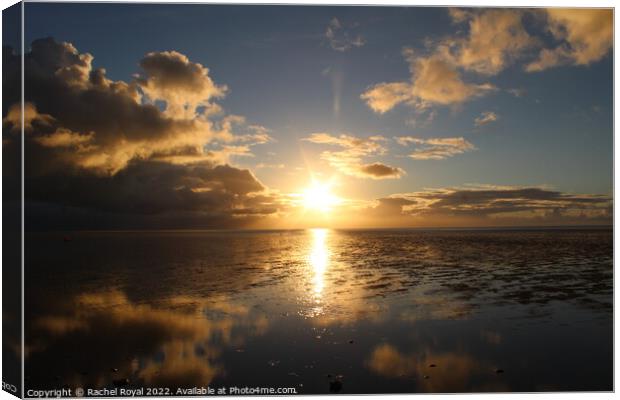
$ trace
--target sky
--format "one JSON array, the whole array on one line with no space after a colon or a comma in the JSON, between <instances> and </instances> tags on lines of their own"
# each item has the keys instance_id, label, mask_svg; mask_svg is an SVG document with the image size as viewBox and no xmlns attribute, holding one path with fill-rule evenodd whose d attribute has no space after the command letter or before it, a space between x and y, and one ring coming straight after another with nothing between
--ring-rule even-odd
<instances>
[{"instance_id":1,"label":"sky","mask_svg":"<svg viewBox=\"0 0 620 400\"><path fill-rule=\"evenodd\" d=\"M612 10L287 6L260 6L26 3L25 12L27 197L33 230L49 219L55 228L210 228L245 227L268 228L321 226L346 227L567 225L611 224L613 159ZM6 101L3 113L3 146L7 152L18 131L19 110ZM17 47L9 34L3 44Z\"/></svg>"}]
</instances>

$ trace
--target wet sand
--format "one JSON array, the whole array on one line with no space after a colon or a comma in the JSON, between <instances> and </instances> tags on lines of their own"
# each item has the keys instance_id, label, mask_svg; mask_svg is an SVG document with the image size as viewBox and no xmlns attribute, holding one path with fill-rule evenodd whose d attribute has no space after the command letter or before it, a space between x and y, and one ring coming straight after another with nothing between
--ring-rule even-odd
<instances>
[{"instance_id":1,"label":"wet sand","mask_svg":"<svg viewBox=\"0 0 620 400\"><path fill-rule=\"evenodd\" d=\"M166 387L171 389L201 387L294 387L298 394L524 391L612 390L612 283L613 243L611 229L564 230L472 231L339 231L330 230L245 232L168 232L46 233L28 235L26 269L26 388L38 389L57 387L110 388Z\"/></svg>"}]
</instances>

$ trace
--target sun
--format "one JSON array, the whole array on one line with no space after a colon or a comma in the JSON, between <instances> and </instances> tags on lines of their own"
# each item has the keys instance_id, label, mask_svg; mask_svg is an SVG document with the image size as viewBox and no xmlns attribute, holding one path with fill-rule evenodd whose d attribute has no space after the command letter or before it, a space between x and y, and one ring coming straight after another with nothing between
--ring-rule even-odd
<instances>
[{"instance_id":1,"label":"sun","mask_svg":"<svg viewBox=\"0 0 620 400\"><path fill-rule=\"evenodd\" d=\"M316 180L313 180L312 184L303 191L301 195L303 206L307 209L324 212L328 212L335 206L340 203L340 199L331 192L331 182L320 182Z\"/></svg>"}]
</instances>

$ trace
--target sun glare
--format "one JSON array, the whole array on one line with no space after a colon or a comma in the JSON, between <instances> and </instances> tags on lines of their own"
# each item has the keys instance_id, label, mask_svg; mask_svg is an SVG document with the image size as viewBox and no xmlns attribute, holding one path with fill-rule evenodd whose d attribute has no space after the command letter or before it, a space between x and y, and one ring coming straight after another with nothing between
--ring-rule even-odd
<instances>
[{"instance_id":1,"label":"sun glare","mask_svg":"<svg viewBox=\"0 0 620 400\"><path fill-rule=\"evenodd\" d=\"M304 207L308 209L324 212L328 212L339 203L340 199L338 197L331 193L331 184L313 181L312 185L304 190L302 194L302 199Z\"/></svg>"}]
</instances>

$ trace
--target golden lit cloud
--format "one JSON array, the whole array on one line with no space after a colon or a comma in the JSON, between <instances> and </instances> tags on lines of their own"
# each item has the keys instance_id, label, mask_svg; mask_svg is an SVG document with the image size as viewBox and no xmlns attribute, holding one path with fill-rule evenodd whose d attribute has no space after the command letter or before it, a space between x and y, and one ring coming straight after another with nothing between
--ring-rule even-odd
<instances>
[{"instance_id":1,"label":"golden lit cloud","mask_svg":"<svg viewBox=\"0 0 620 400\"><path fill-rule=\"evenodd\" d=\"M435 105L456 105L477 97L483 96L495 90L495 86L489 83L469 83L464 81L456 68L442 54L436 54L416 57L412 51L405 51L405 55L410 63L410 69L412 74L410 83L405 82L381 83L371 87L360 96L373 111L383 114L401 103L406 103L417 109L422 109Z\"/></svg>"},{"instance_id":2,"label":"golden lit cloud","mask_svg":"<svg viewBox=\"0 0 620 400\"><path fill-rule=\"evenodd\" d=\"M184 55L175 51L165 51L149 53L141 60L140 65L144 72L144 76L140 76L137 81L140 87L151 101L160 100L166 103L166 115L172 118L192 118L196 116L196 110L199 106L210 107L210 99L221 97L227 92L226 86L216 85L209 75L209 69L200 64L192 62Z\"/></svg>"},{"instance_id":3,"label":"golden lit cloud","mask_svg":"<svg viewBox=\"0 0 620 400\"><path fill-rule=\"evenodd\" d=\"M275 192L270 192L250 171L229 165L236 157L254 157L253 146L273 142L269 129L249 122L242 116L212 111L217 107L213 100L224 95L226 88L212 80L208 69L177 52L148 53L141 61L142 74L127 82L109 80L103 68L92 69L93 55L79 52L72 44L48 38L35 40L24 57L25 79L30 83L25 104L25 153L28 160L28 200L59 204L89 212L91 224L94 219L109 220L104 213L114 213L123 226L138 225L149 219L176 226L181 220L193 225L216 224L223 226L242 225L277 212L284 204ZM21 108L19 98L5 97L10 106L2 124L8 133L20 131ZM5 60L4 79L19 82L20 56L10 53ZM19 153L21 144L6 134L3 141L4 150Z\"/></svg>"},{"instance_id":4,"label":"golden lit cloud","mask_svg":"<svg viewBox=\"0 0 620 400\"><path fill-rule=\"evenodd\" d=\"M344 149L340 151L323 151L320 158L327 161L330 165L346 175L362 178L379 179L392 179L399 178L406 173L400 168L391 166L378 162L368 164L363 162L363 158L384 155L388 150L380 143L387 140L380 136L373 136L366 138L361 138L344 134L339 136L335 136L328 133L315 133L302 140L318 144L334 145Z\"/></svg>"},{"instance_id":5,"label":"golden lit cloud","mask_svg":"<svg viewBox=\"0 0 620 400\"><path fill-rule=\"evenodd\" d=\"M157 305L133 303L123 292L111 290L102 292L84 293L72 299L71 307L58 307L53 313L41 316L28 325L31 331L28 358L35 358L54 348L61 352L65 342L79 343L86 349L89 345L100 346L102 342L108 344L116 350L107 352L100 361L102 368L93 370L89 375L77 373L75 364L68 367L61 363L57 366L68 383L77 386L102 387L109 384L109 365L119 365L118 376L130 376L152 386L186 387L200 382L206 385L214 378L223 372L217 361L223 349L241 345L246 339L238 333L242 327L246 335L263 335L269 325L265 316L251 314L247 308L221 295L198 298L183 296L159 299ZM206 315L204 310L208 310L218 316ZM163 358L153 357L155 353L164 354ZM118 346L121 341L127 346Z\"/></svg>"},{"instance_id":6,"label":"golden lit cloud","mask_svg":"<svg viewBox=\"0 0 620 400\"><path fill-rule=\"evenodd\" d=\"M475 118L474 122L476 126L480 126L488 124L496 121L500 118L499 117L496 113L489 111L483 111L480 116Z\"/></svg>"},{"instance_id":7,"label":"golden lit cloud","mask_svg":"<svg viewBox=\"0 0 620 400\"><path fill-rule=\"evenodd\" d=\"M94 132L90 132L89 134L82 134L74 132L64 128L58 128L55 132L49 135L38 136L34 140L43 146L48 147L67 147L84 145L92 141L94 137Z\"/></svg>"},{"instance_id":8,"label":"golden lit cloud","mask_svg":"<svg viewBox=\"0 0 620 400\"><path fill-rule=\"evenodd\" d=\"M404 354L390 344L383 344L376 347L371 354L367 364L371 370L381 375L392 378L399 378L406 377L415 378L419 385L418 390L425 392L460 392L475 391L472 385L473 378L479 374L487 374L493 370L493 366L487 362L477 360L464 353L435 353L423 350L410 354ZM429 368L430 363L438 367ZM430 379L423 379L427 375Z\"/></svg>"},{"instance_id":9,"label":"golden lit cloud","mask_svg":"<svg viewBox=\"0 0 620 400\"><path fill-rule=\"evenodd\" d=\"M479 84L467 83L463 81L459 73L445 60L441 57L436 55L428 58L421 57L413 61L414 78L413 79L412 94L423 103L446 105L461 103L472 98L483 96L496 88L489 83Z\"/></svg>"},{"instance_id":10,"label":"golden lit cloud","mask_svg":"<svg viewBox=\"0 0 620 400\"><path fill-rule=\"evenodd\" d=\"M133 161L152 159L176 163L204 162L219 163L229 162L229 155L250 155L249 146L266 143L272 140L266 128L257 125L247 124L243 116L222 115L222 110L212 101L226 94L226 87L215 83L209 75L209 70L200 64L191 62L186 56L174 51L147 54L140 63L143 72L130 82L114 81L107 78L105 68L92 69L93 56L87 53L80 53L72 44L48 39L36 39L24 57L26 80L32 83L25 106L25 128L29 133L26 147L37 153L37 157L64 163L64 168L89 170L84 172L106 175L115 175ZM17 99L2 122L12 130L19 129L20 108ZM20 64L20 58L13 54L7 61L7 65ZM42 146L47 152L35 148L32 142ZM213 143L221 143L215 148L208 148ZM54 170L46 165L45 170ZM76 152L78 141L80 151ZM159 107L163 103L163 112Z\"/></svg>"},{"instance_id":11,"label":"golden lit cloud","mask_svg":"<svg viewBox=\"0 0 620 400\"><path fill-rule=\"evenodd\" d=\"M412 99L412 89L410 84L406 82L395 82L391 83L380 83L375 85L362 94L361 97L373 111L382 114L390 110L400 103L406 102Z\"/></svg>"},{"instance_id":12,"label":"golden lit cloud","mask_svg":"<svg viewBox=\"0 0 620 400\"><path fill-rule=\"evenodd\" d=\"M551 8L543 10L547 17L548 29L555 39L562 42L555 48L545 48L540 51L538 59L526 66L526 70L530 72L541 71L559 65L588 65L601 59L609 53L613 43L613 9L572 9Z\"/></svg>"},{"instance_id":13,"label":"golden lit cloud","mask_svg":"<svg viewBox=\"0 0 620 400\"><path fill-rule=\"evenodd\" d=\"M30 102L24 102L24 131L33 131L33 123L45 126L49 126L54 122L54 118L51 115L38 113L35 105ZM10 130L14 132L21 132L21 112L22 110L21 103L14 103L9 109L7 115L2 122L10 125Z\"/></svg>"},{"instance_id":14,"label":"golden lit cloud","mask_svg":"<svg viewBox=\"0 0 620 400\"><path fill-rule=\"evenodd\" d=\"M481 11L470 11L451 9L450 14L455 23L468 23L469 30L467 36L446 39L441 45L440 51L444 51L450 60L463 69L469 70L488 75L495 75L503 70L528 49L536 45L537 40L529 35L523 26L522 19L524 14L521 10L493 9Z\"/></svg>"},{"instance_id":15,"label":"golden lit cloud","mask_svg":"<svg viewBox=\"0 0 620 400\"><path fill-rule=\"evenodd\" d=\"M418 147L408 156L417 160L439 160L451 157L465 152L474 150L476 149L474 145L462 137L444 138L431 138L425 139L408 136L404 136L395 138L399 144L406 146L412 144Z\"/></svg>"},{"instance_id":16,"label":"golden lit cloud","mask_svg":"<svg viewBox=\"0 0 620 400\"><path fill-rule=\"evenodd\" d=\"M497 88L490 82L475 83L464 79L463 72L474 72L485 77L498 74L542 45L542 40L529 34L522 23L526 14L539 15L536 11L499 9L452 9L448 11L455 25L464 25L468 29L436 40L427 38L424 50L403 49L403 54L410 65L411 81L383 82L369 87L360 97L373 111L383 114L400 104L407 104L417 110L437 105L449 106L456 105L490 93ZM558 47L540 50L538 59L525 67L527 71L538 71L557 65L567 64L586 65L599 60L608 53L612 45L613 18L611 10L593 9L552 9L542 10L547 16L547 28L556 40L563 41ZM521 94L513 91L516 96Z\"/></svg>"}]
</instances>

